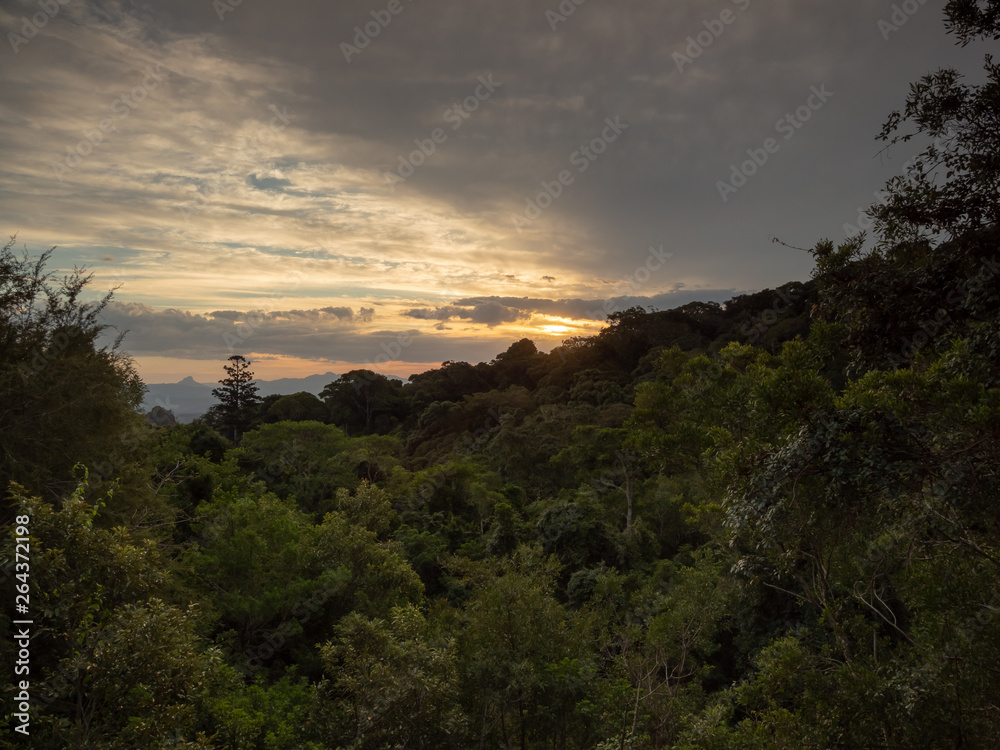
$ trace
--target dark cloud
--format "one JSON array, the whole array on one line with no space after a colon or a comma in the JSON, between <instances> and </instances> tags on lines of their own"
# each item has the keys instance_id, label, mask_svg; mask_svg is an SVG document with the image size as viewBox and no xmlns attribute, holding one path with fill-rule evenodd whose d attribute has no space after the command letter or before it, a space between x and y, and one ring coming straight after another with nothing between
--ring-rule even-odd
<instances>
[{"instance_id":1,"label":"dark cloud","mask_svg":"<svg viewBox=\"0 0 1000 750\"><path fill-rule=\"evenodd\" d=\"M246 313L233 310L220 310L207 313L208 317L221 320L235 321L241 319ZM136 310L141 314L146 311L151 309L144 306L131 305L123 304L118 307L119 310Z\"/></svg>"},{"instance_id":2,"label":"dark cloud","mask_svg":"<svg viewBox=\"0 0 1000 750\"><path fill-rule=\"evenodd\" d=\"M319 312L326 313L341 318L351 319L355 316L353 312L350 308L344 307L327 307L323 308L320 308ZM364 307L361 312L365 312Z\"/></svg>"},{"instance_id":3,"label":"dark cloud","mask_svg":"<svg viewBox=\"0 0 1000 750\"><path fill-rule=\"evenodd\" d=\"M680 290L649 296L616 296L603 299L563 299L557 300L537 298L493 297L482 297L459 299L452 305L435 308L419 308L406 311L408 317L424 320L441 320L462 319L493 326L502 323L528 319L535 313L545 315L580 320L605 321L608 314L637 306L650 310L666 310L696 301L726 302L737 294L736 290L699 289L695 290Z\"/></svg>"},{"instance_id":4,"label":"dark cloud","mask_svg":"<svg viewBox=\"0 0 1000 750\"><path fill-rule=\"evenodd\" d=\"M104 335L105 343L110 343L118 331L127 331L122 348L134 356L161 356L179 359L224 359L234 353L253 353L326 361L354 362L360 365L379 365L390 360L425 363L458 360L475 362L489 361L506 346L474 336L444 337L430 336L412 328L372 330L344 324L342 320L318 310L303 312L316 314L303 317L247 313L235 318L213 314L200 315L176 309L156 310L142 304L111 302L103 313L104 321L113 328ZM354 323L360 322L361 315L356 315Z\"/></svg>"},{"instance_id":5,"label":"dark cloud","mask_svg":"<svg viewBox=\"0 0 1000 750\"><path fill-rule=\"evenodd\" d=\"M455 305L446 306L433 309L427 308L412 309L405 312L405 316L422 320L433 320L446 321L454 319L460 319L485 325L490 328L506 323L511 323L532 317L529 312L505 305L495 299L488 299L473 303L460 302Z\"/></svg>"},{"instance_id":6,"label":"dark cloud","mask_svg":"<svg viewBox=\"0 0 1000 750\"><path fill-rule=\"evenodd\" d=\"M404 312L405 316L421 320L447 320L460 315L463 311L458 308L449 306L435 309L425 308L411 309Z\"/></svg>"},{"instance_id":7,"label":"dark cloud","mask_svg":"<svg viewBox=\"0 0 1000 750\"><path fill-rule=\"evenodd\" d=\"M291 180L272 177L259 178L253 174L248 176L247 183L251 186L259 190L270 191L280 191L292 185Z\"/></svg>"},{"instance_id":8,"label":"dark cloud","mask_svg":"<svg viewBox=\"0 0 1000 750\"><path fill-rule=\"evenodd\" d=\"M504 305L497 301L490 300L474 305L468 316L472 322L484 324L491 327L505 323L511 323L531 317L523 311Z\"/></svg>"},{"instance_id":9,"label":"dark cloud","mask_svg":"<svg viewBox=\"0 0 1000 750\"><path fill-rule=\"evenodd\" d=\"M357 316L350 307L325 307L312 310L282 310L271 311L256 309L248 311L224 310L209 312L207 316L214 319L230 321L240 321L245 320L249 317L274 321L282 320L301 321L317 321L327 319L331 316L339 320L349 321L370 322L374 314L374 309L362 307Z\"/></svg>"}]
</instances>

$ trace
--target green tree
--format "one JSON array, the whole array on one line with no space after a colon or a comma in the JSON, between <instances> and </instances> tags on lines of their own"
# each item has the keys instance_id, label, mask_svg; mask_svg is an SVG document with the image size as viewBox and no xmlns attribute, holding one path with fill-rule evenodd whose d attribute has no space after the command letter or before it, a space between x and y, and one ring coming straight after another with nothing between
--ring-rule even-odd
<instances>
[{"instance_id":1,"label":"green tree","mask_svg":"<svg viewBox=\"0 0 1000 750\"><path fill-rule=\"evenodd\" d=\"M401 382L369 370L361 369L347 372L331 383L319 394L329 407L331 421L350 434L368 434L374 432L385 433L397 424L405 407Z\"/></svg>"},{"instance_id":2,"label":"green tree","mask_svg":"<svg viewBox=\"0 0 1000 750\"><path fill-rule=\"evenodd\" d=\"M118 348L122 337L103 347L97 342L108 326L101 322L101 314L112 298L112 292L93 302L83 301L92 276L79 268L58 282L44 268L51 258L52 249L33 260L13 252L13 238L0 249L0 492L13 480L52 501L75 488L71 470L77 462L90 466L94 484L103 479L105 486L138 456L147 431L137 411L145 391L130 358Z\"/></svg>"},{"instance_id":3,"label":"green tree","mask_svg":"<svg viewBox=\"0 0 1000 750\"><path fill-rule=\"evenodd\" d=\"M471 592L463 611L464 626L458 639L459 661L467 713L475 722L473 729L480 745L528 748L540 743L548 746L572 716L574 685L557 666L568 660L578 659L585 654L580 638L574 632L573 614L562 608L555 597L555 582L560 568L553 557L544 557L535 549L522 545L509 557L477 563L455 559L451 565ZM586 667L578 661L573 669L578 673ZM562 685L571 695L560 691ZM553 711L560 715L554 721Z\"/></svg>"},{"instance_id":4,"label":"green tree","mask_svg":"<svg viewBox=\"0 0 1000 750\"><path fill-rule=\"evenodd\" d=\"M326 726L331 744L356 750L377 750L383 748L468 748L465 738L465 721L459 702L459 686L454 639L435 633L420 610L412 604L393 608L386 619L369 619L357 613L348 614L337 627L337 639L323 646L322 651L325 669L330 678L321 688L316 712L317 722Z\"/></svg>"},{"instance_id":5,"label":"green tree","mask_svg":"<svg viewBox=\"0 0 1000 750\"><path fill-rule=\"evenodd\" d=\"M585 425L574 428L571 444L551 459L554 465L569 465L576 469L577 479L590 483L597 493L620 493L624 500L625 535L632 535L634 508L638 486L642 478L642 471L636 456L632 455L626 445L627 431L623 428L602 428L592 425Z\"/></svg>"},{"instance_id":6,"label":"green tree","mask_svg":"<svg viewBox=\"0 0 1000 750\"><path fill-rule=\"evenodd\" d=\"M331 501L338 488L354 489L358 482L351 456L353 445L340 428L318 422L286 422L258 426L244 435L238 448L228 453L241 470L265 482L270 490L282 498L293 498L303 511L316 514L317 519L332 508Z\"/></svg>"},{"instance_id":7,"label":"green tree","mask_svg":"<svg viewBox=\"0 0 1000 750\"><path fill-rule=\"evenodd\" d=\"M722 563L707 548L686 557L684 564L662 560L650 576L628 580L612 571L598 573L589 607L598 622L594 638L604 660L603 672L613 681L623 682L629 689L602 704L616 730L615 746L634 747L641 737L648 737L648 747L670 747L677 740L680 728L706 705L710 685L716 677L714 659L721 646L720 637L729 623L728 611L735 586L724 576Z\"/></svg>"},{"instance_id":8,"label":"green tree","mask_svg":"<svg viewBox=\"0 0 1000 750\"><path fill-rule=\"evenodd\" d=\"M248 684L244 675L228 666L223 666L204 701L202 722L215 747L230 750L321 750L320 737L311 716L316 691L305 678L297 677L293 670L269 685L262 674Z\"/></svg>"},{"instance_id":9,"label":"green tree","mask_svg":"<svg viewBox=\"0 0 1000 750\"><path fill-rule=\"evenodd\" d=\"M238 443L242 434L248 427L253 417L253 408L261 401L257 394L259 389L254 380L253 372L249 368L252 363L240 355L233 355L229 357L230 364L223 367L228 376L218 381L223 387L214 389L211 394L221 402L210 409L210 419L220 431L232 431L234 443Z\"/></svg>"},{"instance_id":10,"label":"green tree","mask_svg":"<svg viewBox=\"0 0 1000 750\"><path fill-rule=\"evenodd\" d=\"M279 397L268 407L264 416L264 421L270 423L284 421L326 421L329 415L329 411L325 404L317 398L314 394L306 392L300 392L295 394Z\"/></svg>"},{"instance_id":11,"label":"green tree","mask_svg":"<svg viewBox=\"0 0 1000 750\"><path fill-rule=\"evenodd\" d=\"M232 662L243 668L271 665L276 660L287 661L289 650L308 642L311 635L317 639L328 635L320 625L332 610L334 599L347 587L348 573L338 565L321 566L315 547L316 529L310 518L292 504L245 482L216 490L211 501L199 505L193 526L197 542L184 558L189 586L218 617L220 631L231 631Z\"/></svg>"},{"instance_id":12,"label":"green tree","mask_svg":"<svg viewBox=\"0 0 1000 750\"><path fill-rule=\"evenodd\" d=\"M820 242L814 251L821 290L819 313L826 319L844 326L854 375L873 369L906 367L922 354L946 352L951 341L963 336L985 356L993 359L1000 348L997 283L1000 267L995 256L1000 234L1000 126L1000 68L987 55L984 82L972 86L956 69L941 69L912 84L903 109L890 115L879 137L889 147L915 139L926 144L905 174L890 180L879 203L869 208L880 243L869 253L859 237L834 249L832 242ZM995 1L952 0L946 7L946 24L962 44L982 36L993 37L997 32L998 5ZM992 377L1000 377L995 367Z\"/></svg>"},{"instance_id":13,"label":"green tree","mask_svg":"<svg viewBox=\"0 0 1000 750\"><path fill-rule=\"evenodd\" d=\"M167 604L172 585L169 564L161 548L151 540L139 538L125 527L100 528L94 522L102 502L87 499L88 488L85 480L57 506L15 488L13 499L30 535L30 607L35 623L31 642L32 748L64 748L153 749L176 743L192 747L209 746L197 729L197 702L219 665L219 654L207 648L197 632L203 620L197 607ZM2 549L4 564L14 565L13 537L5 534ZM0 618L8 630L11 618L5 612ZM10 656L9 641L2 646L5 658Z\"/></svg>"}]
</instances>

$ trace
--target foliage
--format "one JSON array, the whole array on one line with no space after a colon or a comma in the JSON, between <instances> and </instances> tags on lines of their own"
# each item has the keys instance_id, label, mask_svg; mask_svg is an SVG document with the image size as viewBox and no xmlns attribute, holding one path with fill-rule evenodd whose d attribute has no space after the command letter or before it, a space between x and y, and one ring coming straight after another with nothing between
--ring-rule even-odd
<instances>
[{"instance_id":1,"label":"foliage","mask_svg":"<svg viewBox=\"0 0 1000 750\"><path fill-rule=\"evenodd\" d=\"M209 413L208 417L213 426L223 432L231 431L234 443L238 443L242 435L252 421L254 408L259 403L258 388L254 380L252 372L249 368L252 363L240 355L233 355L229 357L230 364L223 367L228 376L218 381L222 387L213 389L212 394L219 402Z\"/></svg>"},{"instance_id":2,"label":"foliage","mask_svg":"<svg viewBox=\"0 0 1000 750\"><path fill-rule=\"evenodd\" d=\"M319 395L329 408L331 421L352 435L388 432L398 421L401 405L400 391L401 383L378 373L363 369L350 371L331 383Z\"/></svg>"},{"instance_id":3,"label":"foliage","mask_svg":"<svg viewBox=\"0 0 1000 750\"><path fill-rule=\"evenodd\" d=\"M35 701L31 729L33 748L158 748L169 742L208 747L197 728L196 701L219 665L219 654L205 648L197 633L201 618L195 605L176 606L166 602L170 584L162 552L152 540L137 538L125 527L100 528L93 522L102 504L88 499L85 480L57 507L16 487L13 498L20 516L29 518L31 574L18 580L30 580L30 607L35 622L30 661L32 696ZM7 565L14 559L15 546L10 536L5 536L2 555Z\"/></svg>"},{"instance_id":4,"label":"foliage","mask_svg":"<svg viewBox=\"0 0 1000 750\"><path fill-rule=\"evenodd\" d=\"M228 454L227 459L235 462L240 471L264 482L271 491L283 498L294 500L301 509L318 517L332 508L332 499L338 487L353 489L358 481L351 458L353 444L338 427L311 421L293 422L287 421L261 426L245 435L238 448Z\"/></svg>"},{"instance_id":5,"label":"foliage","mask_svg":"<svg viewBox=\"0 0 1000 750\"><path fill-rule=\"evenodd\" d=\"M277 397L268 407L263 417L263 421L267 423L286 421L325 421L328 416L328 410L325 404L313 394L305 392L300 392L292 395Z\"/></svg>"},{"instance_id":6,"label":"foliage","mask_svg":"<svg viewBox=\"0 0 1000 750\"><path fill-rule=\"evenodd\" d=\"M0 457L0 487L5 493L11 480L53 500L73 490L72 467L79 462L104 469L95 473L94 482L119 476L138 455L145 432L136 410L145 391L129 357L119 349L120 336L111 345L99 346L97 341L108 327L101 322L101 312L112 299L112 291L93 303L83 301L93 276L78 268L58 282L45 269L55 248L34 259L13 252L13 237L0 250Z\"/></svg>"},{"instance_id":7,"label":"foliage","mask_svg":"<svg viewBox=\"0 0 1000 750\"><path fill-rule=\"evenodd\" d=\"M31 575L16 567L13 534L2 540L5 597L32 584L33 745L45 748L486 748L617 749L986 748L1000 735L1000 519L1000 288L996 283L996 68L989 67L986 84L967 88L952 71L933 74L913 87L905 112L892 116L882 136L902 142L901 126L913 122L917 135L941 136L877 211L882 241L866 251L865 238L816 244L813 280L653 314L634 308L613 314L600 335L570 340L546 355L524 338L487 363L448 362L405 383L362 370L347 373L316 397L298 393L244 408L238 448L204 422L155 428L131 420L137 385L124 355L95 348L100 304L78 301L88 278L80 273L54 286L39 262L0 255L3 358L5 480L22 477L10 498L32 551ZM959 41L998 34L998 3L950 0L945 13ZM110 414L106 434L89 425L77 392L91 393ZM50 354L35 379L17 379L39 346ZM68 481L76 455L97 462ZM253 379L239 363L232 387ZM71 424L57 427L50 409L63 410ZM10 638L0 652L13 661Z\"/></svg>"},{"instance_id":8,"label":"foliage","mask_svg":"<svg viewBox=\"0 0 1000 750\"><path fill-rule=\"evenodd\" d=\"M326 644L322 650L324 664L331 681L319 687L320 699L314 712L318 723L325 726L329 742L347 748L464 748L465 720L458 703L459 690L453 639L436 635L419 608L410 605L392 608L387 619L368 619L355 612L341 620L337 630L337 641Z\"/></svg>"}]
</instances>

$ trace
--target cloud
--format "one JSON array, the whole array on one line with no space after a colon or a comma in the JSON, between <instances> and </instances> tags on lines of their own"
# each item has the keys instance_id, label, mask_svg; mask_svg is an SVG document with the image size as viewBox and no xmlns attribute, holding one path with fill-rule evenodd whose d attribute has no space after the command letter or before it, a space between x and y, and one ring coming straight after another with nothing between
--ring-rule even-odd
<instances>
[{"instance_id":1,"label":"cloud","mask_svg":"<svg viewBox=\"0 0 1000 750\"><path fill-rule=\"evenodd\" d=\"M504 305L495 300L487 300L463 308L464 303L432 309L425 308L408 310L403 315L422 320L434 320L447 321L455 318L486 325L491 328L504 323L511 323L530 318L530 314L518 309Z\"/></svg>"},{"instance_id":2,"label":"cloud","mask_svg":"<svg viewBox=\"0 0 1000 750\"><path fill-rule=\"evenodd\" d=\"M290 180L273 177L268 177L258 178L256 174L252 174L247 177L247 183L258 190L278 192L292 184Z\"/></svg>"},{"instance_id":3,"label":"cloud","mask_svg":"<svg viewBox=\"0 0 1000 750\"><path fill-rule=\"evenodd\" d=\"M261 352L305 358L327 358L335 351L350 351L355 357L372 353L372 340L378 341L380 336L398 336L399 332L374 332L358 328L357 324L372 322L373 310L367 309L358 314L347 308L273 311L255 310L244 311L222 310L201 314L175 309L158 310L143 304L112 301L102 313L106 323L118 331L128 331L124 347L133 354L199 358L213 358L228 350Z\"/></svg>"},{"instance_id":4,"label":"cloud","mask_svg":"<svg viewBox=\"0 0 1000 750\"><path fill-rule=\"evenodd\" d=\"M600 299L558 299L499 297L481 297L456 300L454 304L435 308L419 308L407 310L403 315L420 320L441 320L461 319L485 324L491 327L504 323L530 319L533 314L538 314L575 320L605 321L609 313L619 311L638 306L650 311L671 309L695 301L725 302L740 292L734 289L710 289L688 290L679 289L670 292L647 296L624 295Z\"/></svg>"},{"instance_id":5,"label":"cloud","mask_svg":"<svg viewBox=\"0 0 1000 750\"><path fill-rule=\"evenodd\" d=\"M674 57L730 3L640 0L583 4L554 32L536 0L446 0L437 4L412 3L350 63L339 46L370 18L370 8L355 3L297 0L293 14L277 3L240 3L221 20L208 0L181 0L156 4L102 0L66 4L30 42L6 54L0 75L0 112L0 222L35 251L57 245L52 271L89 264L101 289L124 283L117 296L141 307L113 309L114 319L133 328L126 345L151 352L213 356L250 308L265 311L244 345L320 358L342 348L363 360L404 330L420 330L406 357L465 359L502 352L504 331L543 316L600 322L608 312L637 305L660 310L697 300L717 300L810 275L812 256L771 244L772 234L800 246L843 235L843 227L915 150L898 149L874 160L881 123L930 64L979 71L982 46L956 49L941 27L940 14L926 5L887 44L875 25L888 8L863 1L778 0L751 4L689 67L679 71ZM715 185L774 133L775 121L802 104L813 85L826 85L837 93L724 205ZM581 173L571 159L602 133L607 117L619 117L629 128ZM510 220L557 179L567 169L574 180L520 233ZM34 1L0 3L0 38L19 30ZM674 254L668 263L638 284L651 244ZM457 116L455 106L475 98L481 75L500 83L491 96ZM390 187L385 178L418 150L421 163L404 183ZM448 138L428 141L439 127Z\"/></svg>"},{"instance_id":6,"label":"cloud","mask_svg":"<svg viewBox=\"0 0 1000 750\"><path fill-rule=\"evenodd\" d=\"M473 336L435 336L411 327L373 329L362 324L370 323L374 311L370 309L341 317L322 310L283 311L275 313L220 311L201 315L177 309L158 310L143 304L112 301L103 312L103 321L111 327L102 337L101 345L111 344L118 332L126 332L122 348L134 357L166 357L181 360L224 360L232 354L253 354L255 358L287 357L315 361L319 372L331 361L378 368L387 361L426 363L453 361L489 361L508 346L508 342Z\"/></svg>"},{"instance_id":7,"label":"cloud","mask_svg":"<svg viewBox=\"0 0 1000 750\"><path fill-rule=\"evenodd\" d=\"M349 308L343 307L327 307L319 309L320 312L335 316L342 319L353 319L354 315L353 311Z\"/></svg>"}]
</instances>

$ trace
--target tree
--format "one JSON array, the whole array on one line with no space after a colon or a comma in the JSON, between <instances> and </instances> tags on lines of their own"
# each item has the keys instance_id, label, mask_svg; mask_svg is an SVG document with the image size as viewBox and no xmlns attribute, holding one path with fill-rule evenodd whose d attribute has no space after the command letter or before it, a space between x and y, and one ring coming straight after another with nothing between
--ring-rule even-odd
<instances>
[{"instance_id":1,"label":"tree","mask_svg":"<svg viewBox=\"0 0 1000 750\"><path fill-rule=\"evenodd\" d=\"M881 241L871 253L863 252L863 236L854 238L834 250L832 243L821 241L813 252L817 261L816 276L821 288L819 311L826 319L844 325L854 374L877 368L908 366L922 350L944 352L953 338L968 337L978 351L995 361L999 342L996 250L1000 236L1000 68L987 56L983 84L967 85L955 69L938 70L912 84L903 110L891 113L879 137L890 146L912 140L931 140L904 174L889 181L879 203L869 209ZM946 7L947 24L963 44L980 36L996 35L999 4L954 0Z\"/></svg>"},{"instance_id":2,"label":"tree","mask_svg":"<svg viewBox=\"0 0 1000 750\"><path fill-rule=\"evenodd\" d=\"M402 395L402 382L365 369L360 369L347 372L326 387L319 395L329 406L331 420L349 434L369 434L373 432L387 433L397 423L405 405Z\"/></svg>"},{"instance_id":3,"label":"tree","mask_svg":"<svg viewBox=\"0 0 1000 750\"><path fill-rule=\"evenodd\" d=\"M927 75L911 85L904 110L892 112L878 138L890 145L907 142L919 135L933 140L914 161L907 173L888 182L885 202L870 211L886 243L896 243L924 235L943 234L952 238L996 225L1000 208L1000 126L1000 69L987 54L985 61L986 81L976 87L962 83L962 75L954 69L942 69ZM993 0L951 0L946 7L946 28L957 35L962 46L979 37L1000 37L1000 4ZM902 133L903 123L913 123L915 131Z\"/></svg>"},{"instance_id":4,"label":"tree","mask_svg":"<svg viewBox=\"0 0 1000 750\"><path fill-rule=\"evenodd\" d=\"M268 488L280 497L294 499L300 510L321 515L331 509L331 500L338 488L354 488L358 482L350 458L351 442L338 427L317 422L279 422L259 426L244 436L239 447L230 453L241 470L265 482Z\"/></svg>"},{"instance_id":5,"label":"tree","mask_svg":"<svg viewBox=\"0 0 1000 750\"><path fill-rule=\"evenodd\" d=\"M160 546L124 527L102 528L94 521L107 498L90 500L86 478L56 506L13 485L12 496L31 542L30 603L35 623L32 630L30 676L32 705L31 746L39 748L105 748L113 750L209 746L197 730L197 700L219 665L220 655L205 645L198 633L201 616L196 606L178 606L165 602L173 587L169 562ZM0 559L15 560L15 539L8 533L0 545ZM13 643L0 645L0 658L9 665L14 662ZM0 616L3 629L13 630L12 617L7 612Z\"/></svg>"},{"instance_id":6,"label":"tree","mask_svg":"<svg viewBox=\"0 0 1000 750\"><path fill-rule=\"evenodd\" d=\"M263 418L265 423L271 423L285 421L326 421L329 415L329 411L325 404L312 393L300 392L295 394L275 397L274 401L267 408Z\"/></svg>"},{"instance_id":7,"label":"tree","mask_svg":"<svg viewBox=\"0 0 1000 750\"><path fill-rule=\"evenodd\" d=\"M232 632L231 644L238 647L236 665L250 668L271 664L273 658L283 659L290 649L297 647L318 630L326 635L323 627L337 598L348 587L348 572L338 564L320 565L314 543L316 528L309 516L271 493L259 491L259 486L244 481L244 486L217 490L210 501L197 507L194 529L198 535L196 544L185 557L189 585L209 602L219 617L221 627Z\"/></svg>"},{"instance_id":8,"label":"tree","mask_svg":"<svg viewBox=\"0 0 1000 750\"><path fill-rule=\"evenodd\" d=\"M435 633L420 610L411 604L392 608L388 619L369 619L357 613L348 614L337 627L338 640L322 646L324 665L332 680L321 685L317 720L329 726L330 744L363 750L389 747L438 749L470 746L463 739L465 724L459 704L459 688L453 639Z\"/></svg>"},{"instance_id":9,"label":"tree","mask_svg":"<svg viewBox=\"0 0 1000 750\"><path fill-rule=\"evenodd\" d=\"M979 38L985 38L1000 39L1000 3L995 0L950 0L945 8L946 18L946 27L950 33L954 33L959 39L962 46L966 46L969 42Z\"/></svg>"},{"instance_id":10,"label":"tree","mask_svg":"<svg viewBox=\"0 0 1000 750\"><path fill-rule=\"evenodd\" d=\"M626 446L627 430L623 428L604 428L591 425L585 425L574 428L572 443L552 459L552 463L566 463L575 467L581 479L589 479L592 486L597 492L620 492L625 498L625 533L631 536L633 525L633 516L636 485L641 479L641 470L635 457L630 454Z\"/></svg>"},{"instance_id":11,"label":"tree","mask_svg":"<svg viewBox=\"0 0 1000 750\"><path fill-rule=\"evenodd\" d=\"M556 558L544 556L536 547L520 546L510 557L478 563L453 557L450 567L461 577L470 595L463 612L464 622L458 640L459 666L468 713L475 723L473 729L479 736L479 747L531 747L550 746L549 739L558 736L562 722L552 716L553 692L559 692L560 675L557 666L568 660L573 663L582 653L580 637L573 637L575 621L571 613L561 607L553 594L560 567ZM572 700L557 702L573 704Z\"/></svg>"},{"instance_id":12,"label":"tree","mask_svg":"<svg viewBox=\"0 0 1000 750\"><path fill-rule=\"evenodd\" d=\"M962 83L962 75L954 69L943 69L927 75L912 86L903 111L892 113L879 137L890 144L905 143L920 134L933 139L905 175L895 178L887 185L887 202L873 209L876 226L888 242L899 242L925 234L944 234L953 238L974 230L995 225L1000 207L1000 161L995 157L1000 145L1000 127L997 123L997 114L1000 109L1000 69L988 56L985 65L987 82L977 87ZM899 133L903 123L909 121L916 125L915 132Z\"/></svg>"},{"instance_id":13,"label":"tree","mask_svg":"<svg viewBox=\"0 0 1000 750\"><path fill-rule=\"evenodd\" d=\"M113 291L93 303L81 300L93 276L78 268L58 282L45 269L52 249L33 260L13 252L14 237L0 249L0 491L6 491L9 481L17 481L32 492L54 499L73 489L72 468L78 462L90 466L92 481L108 480L133 458L145 432L138 411L144 389L130 358L118 348L124 333L107 346L98 346L98 339L108 327L101 322L101 312L112 299Z\"/></svg>"},{"instance_id":14,"label":"tree","mask_svg":"<svg viewBox=\"0 0 1000 750\"><path fill-rule=\"evenodd\" d=\"M220 404L213 407L212 416L218 429L232 429L234 442L239 442L240 437L252 419L252 408L259 403L258 388L253 378L253 374L249 367L251 363L241 355L229 356L230 365L223 365L228 377L217 381L224 387L213 389L213 396L220 400Z\"/></svg>"},{"instance_id":15,"label":"tree","mask_svg":"<svg viewBox=\"0 0 1000 750\"><path fill-rule=\"evenodd\" d=\"M505 352L498 354L491 364L494 383L498 389L505 389L512 385L516 385L533 388L541 377L542 373L540 367L545 361L544 356L538 353L536 345L530 339L524 338L512 344Z\"/></svg>"}]
</instances>

